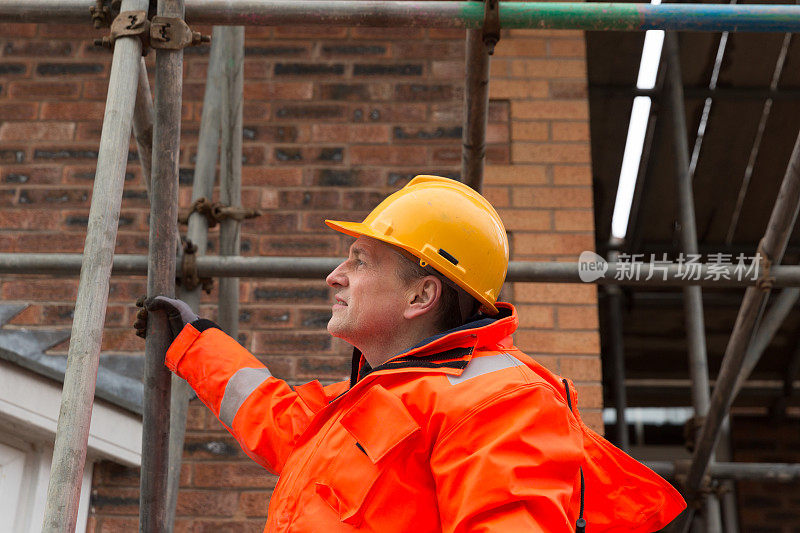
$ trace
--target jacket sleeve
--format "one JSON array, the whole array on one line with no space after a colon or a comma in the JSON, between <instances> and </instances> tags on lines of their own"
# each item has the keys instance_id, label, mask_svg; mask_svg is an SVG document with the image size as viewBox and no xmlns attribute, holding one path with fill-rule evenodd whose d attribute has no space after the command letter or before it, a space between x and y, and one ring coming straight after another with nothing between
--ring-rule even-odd
<instances>
[{"instance_id":1,"label":"jacket sleeve","mask_svg":"<svg viewBox=\"0 0 800 533\"><path fill-rule=\"evenodd\" d=\"M566 407L547 386L526 384L487 400L466 413L452 426L445 429L434 445L431 460L443 532L448 533L511 531L542 532L574 532L580 498L580 478L579 469L583 453L581 431Z\"/></svg>"},{"instance_id":2,"label":"jacket sleeve","mask_svg":"<svg viewBox=\"0 0 800 533\"><path fill-rule=\"evenodd\" d=\"M186 380L201 400L219 419L237 440L247 455L270 470L279 474L296 440L308 425L314 410L301 396L314 397L320 394L300 394L289 387L287 383L272 376L266 367L238 343L208 320L201 319L185 326L168 350L165 364L180 377ZM322 387L316 381L303 387L311 386L322 393Z\"/></svg>"}]
</instances>

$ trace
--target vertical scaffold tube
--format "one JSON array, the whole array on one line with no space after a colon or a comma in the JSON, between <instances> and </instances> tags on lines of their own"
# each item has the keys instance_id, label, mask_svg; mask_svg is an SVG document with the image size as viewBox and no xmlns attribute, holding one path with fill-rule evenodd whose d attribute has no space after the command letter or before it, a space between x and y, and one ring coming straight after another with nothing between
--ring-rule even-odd
<instances>
[{"instance_id":1,"label":"vertical scaffold tube","mask_svg":"<svg viewBox=\"0 0 800 533\"><path fill-rule=\"evenodd\" d=\"M141 43L136 37L118 39L114 50L86 237L59 417L57 428L42 532L73 532L76 522L90 425L112 264L119 218L141 51ZM141 10L148 8L145 0L127 0L122 3L123 10Z\"/></svg>"},{"instance_id":2,"label":"vertical scaffold tube","mask_svg":"<svg viewBox=\"0 0 800 533\"><path fill-rule=\"evenodd\" d=\"M151 201L148 267L148 295L174 296L174 288L177 236L178 172L181 120L183 50L157 49L156 54L154 137L153 142L153 161L151 177ZM148 321L145 354L143 444L140 490L139 526L141 532L152 533L167 531L167 493L171 374L164 364L164 356L172 340L164 313L154 313ZM184 18L183 0L159 0L157 11L159 16Z\"/></svg>"},{"instance_id":3,"label":"vertical scaffold tube","mask_svg":"<svg viewBox=\"0 0 800 533\"><path fill-rule=\"evenodd\" d=\"M481 30L466 30L466 82L464 102L464 124L462 136L462 181L477 191L481 192L486 148L485 143L488 116L489 88L489 56L487 48L483 41Z\"/></svg>"},{"instance_id":4,"label":"vertical scaffold tube","mask_svg":"<svg viewBox=\"0 0 800 533\"><path fill-rule=\"evenodd\" d=\"M220 164L220 201L224 204L238 207L241 203L242 141L243 62L244 56L244 28L240 26L224 28L225 50L225 75L222 96ZM221 328L234 338L238 338L239 306L239 278L226 278L219 281L219 319ZM239 254L240 246L240 221L232 218L220 222L220 256L235 256Z\"/></svg>"},{"instance_id":5,"label":"vertical scaffold tube","mask_svg":"<svg viewBox=\"0 0 800 533\"><path fill-rule=\"evenodd\" d=\"M685 110L682 77L680 70L680 60L677 34L669 31L665 36L665 49L667 64L667 78L665 83L673 141L678 199L679 235L682 252L691 256L698 253L697 235L692 180L689 171L689 151L685 118ZM688 286L683 289L684 297L685 323L689 361L689 368L692 384L692 400L696 418L704 417L708 410L710 397L702 293L700 286ZM711 533L721 533L721 518L718 498L710 494L706 499L706 530Z\"/></svg>"}]
</instances>

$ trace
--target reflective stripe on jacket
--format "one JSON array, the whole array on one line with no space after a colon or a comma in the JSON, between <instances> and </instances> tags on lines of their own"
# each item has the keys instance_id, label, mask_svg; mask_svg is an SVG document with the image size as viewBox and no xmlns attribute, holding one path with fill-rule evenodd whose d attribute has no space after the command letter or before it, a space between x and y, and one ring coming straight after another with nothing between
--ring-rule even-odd
<instances>
[{"instance_id":1,"label":"reflective stripe on jacket","mask_svg":"<svg viewBox=\"0 0 800 533\"><path fill-rule=\"evenodd\" d=\"M216 414L252 459L281 476L270 501L266 532L319 532L373 531L382 533L473 532L572 532L582 506L581 471L584 478L585 517L588 531L651 532L668 524L686 505L671 485L587 428L580 419L575 388L514 347L511 336L519 323L511 305L499 304L500 318L485 318L431 338L373 370L362 361L356 379L323 387L317 380L294 389L275 377L253 356L209 321L201 320L186 326L167 352L166 366L188 381L203 402Z\"/></svg>"}]
</instances>

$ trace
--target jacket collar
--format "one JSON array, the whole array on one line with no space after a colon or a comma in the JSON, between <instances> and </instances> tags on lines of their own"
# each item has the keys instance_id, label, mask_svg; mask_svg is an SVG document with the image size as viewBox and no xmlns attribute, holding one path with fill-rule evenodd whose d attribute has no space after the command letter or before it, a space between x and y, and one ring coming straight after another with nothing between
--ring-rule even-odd
<instances>
[{"instance_id":1,"label":"jacket collar","mask_svg":"<svg viewBox=\"0 0 800 533\"><path fill-rule=\"evenodd\" d=\"M509 348L513 346L512 335L518 326L518 319L515 308L510 303L498 302L496 305L499 311L498 315L490 316L479 314L472 317L463 325L425 339L409 349L396 355L381 365L373 369L363 357L360 351L354 348L351 372L350 386L374 371L407 368L431 368L452 369L448 373L461 373L468 363L474 350L481 347L498 348Z\"/></svg>"}]
</instances>

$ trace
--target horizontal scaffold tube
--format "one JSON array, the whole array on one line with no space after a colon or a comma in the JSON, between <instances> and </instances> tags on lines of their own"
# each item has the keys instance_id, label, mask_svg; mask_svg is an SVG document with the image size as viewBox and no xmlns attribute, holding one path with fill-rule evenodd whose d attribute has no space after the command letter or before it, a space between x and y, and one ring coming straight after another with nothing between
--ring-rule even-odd
<instances>
[{"instance_id":1,"label":"horizontal scaffold tube","mask_svg":"<svg viewBox=\"0 0 800 533\"><path fill-rule=\"evenodd\" d=\"M715 479L747 480L768 481L787 483L800 481L800 464L782 463L750 463L720 462L709 465L708 474ZM685 465L678 464L666 461L650 461L644 463L650 468L660 475L670 478L675 477L678 472L685 470Z\"/></svg>"},{"instance_id":2,"label":"horizontal scaffold tube","mask_svg":"<svg viewBox=\"0 0 800 533\"><path fill-rule=\"evenodd\" d=\"M500 2L500 23L503 28L606 30L646 30L653 29L693 31L800 32L800 5L669 4L629 3L513 2ZM431 1L292 0L186 0L186 22L198 24L261 26L320 24L334 26L480 28L483 22L484 2ZM95 4L94 0L0 0L0 22L90 23L89 7Z\"/></svg>"},{"instance_id":3,"label":"horizontal scaffold tube","mask_svg":"<svg viewBox=\"0 0 800 533\"><path fill-rule=\"evenodd\" d=\"M605 274L598 279L587 278L580 262L539 262L511 261L506 281L511 282L593 283L638 286L654 285L664 287L694 285L721 287L744 287L757 285L757 277L753 271L743 272L738 264L696 263L688 276L685 265L676 263L654 266L648 263L639 263L640 267L633 272L630 262L608 262ZM301 279L323 279L344 259L332 257L232 257L205 256L195 258L199 277L233 277ZM0 274L17 274L78 275L83 254L0 253ZM147 255L115 255L112 273L116 275L146 275ZM771 268L769 275L773 287L800 287L800 266L778 265Z\"/></svg>"}]
</instances>

